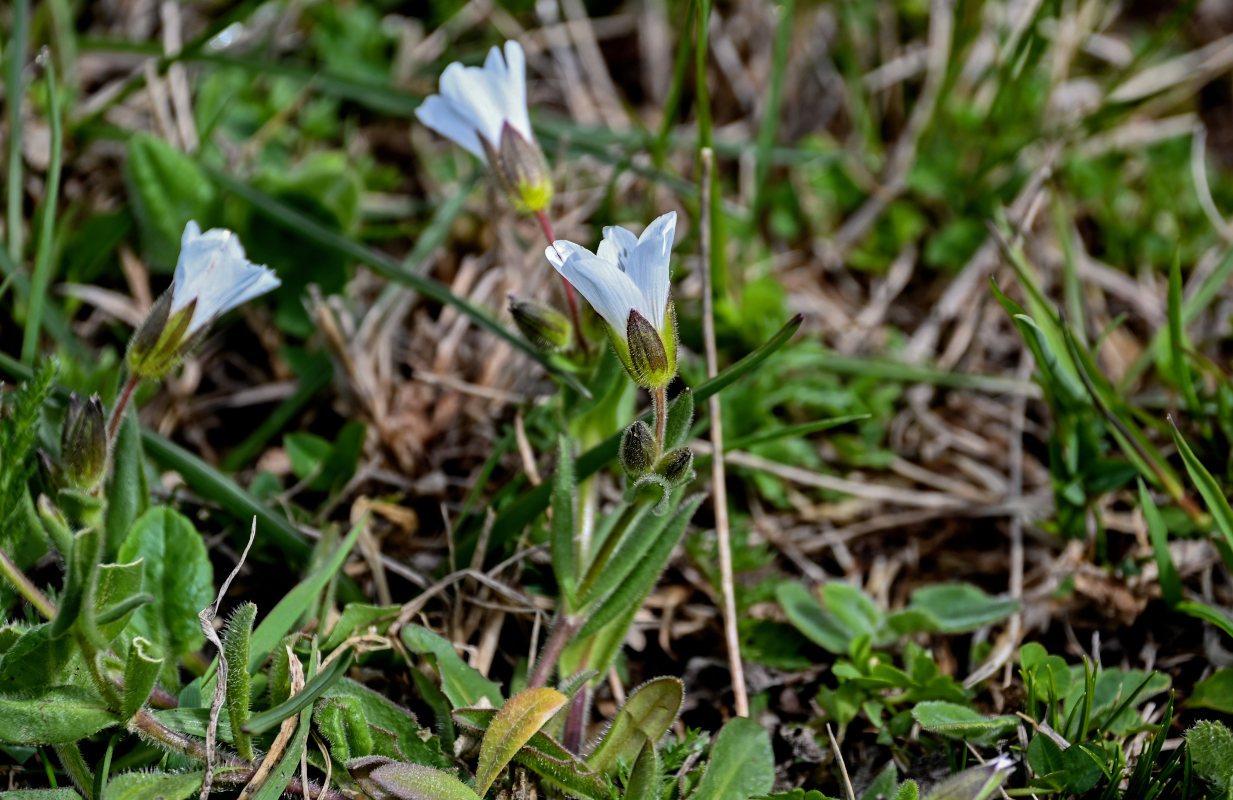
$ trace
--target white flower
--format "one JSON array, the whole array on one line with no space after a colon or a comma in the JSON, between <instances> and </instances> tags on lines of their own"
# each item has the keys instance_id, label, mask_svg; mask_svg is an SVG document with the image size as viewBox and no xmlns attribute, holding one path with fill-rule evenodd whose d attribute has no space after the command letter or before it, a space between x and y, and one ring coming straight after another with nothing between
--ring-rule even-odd
<instances>
[{"instance_id":1,"label":"white flower","mask_svg":"<svg viewBox=\"0 0 1233 800\"><path fill-rule=\"evenodd\" d=\"M196 221L189 221L182 236L181 250L171 286L172 302L168 313L171 318L195 301L192 316L184 335L188 339L216 318L239 305L278 287L281 283L271 268L249 262L237 236L229 230L216 228L202 233Z\"/></svg>"},{"instance_id":2,"label":"white flower","mask_svg":"<svg viewBox=\"0 0 1233 800\"><path fill-rule=\"evenodd\" d=\"M662 335L665 329L670 283L669 262L675 232L676 212L670 212L654 220L639 237L622 227L610 226L603 229L603 239L594 254L573 242L558 240L545 250L548 260L590 303L616 334L625 340L630 312L636 311Z\"/></svg>"},{"instance_id":3,"label":"white flower","mask_svg":"<svg viewBox=\"0 0 1233 800\"><path fill-rule=\"evenodd\" d=\"M184 230L181 251L174 274L172 285L156 302L130 342L126 358L131 373L138 378L157 379L173 369L203 336L205 328L216 318L239 305L279 286L281 282L268 267L254 264L248 260L235 234L225 229L211 229L203 234L195 221L190 221Z\"/></svg>"},{"instance_id":4,"label":"white flower","mask_svg":"<svg viewBox=\"0 0 1233 800\"><path fill-rule=\"evenodd\" d=\"M481 138L494 150L500 146L503 129L507 123L528 142L533 141L526 100L525 55L520 45L513 40L505 43L503 58L499 47L492 47L482 67L466 67L457 61L447 66L440 79L440 94L429 96L416 110L416 116L425 125L452 140L479 158L488 160L488 154Z\"/></svg>"},{"instance_id":5,"label":"white flower","mask_svg":"<svg viewBox=\"0 0 1233 800\"><path fill-rule=\"evenodd\" d=\"M562 240L555 241L545 252L548 259L563 277L579 291L605 321L618 356L636 383L647 388L664 388L676 374L676 351L677 337L674 314L669 299L671 250L675 233L676 213L671 212L656 219L638 236L623 228L613 226L604 228L602 240L595 254L574 243Z\"/></svg>"}]
</instances>

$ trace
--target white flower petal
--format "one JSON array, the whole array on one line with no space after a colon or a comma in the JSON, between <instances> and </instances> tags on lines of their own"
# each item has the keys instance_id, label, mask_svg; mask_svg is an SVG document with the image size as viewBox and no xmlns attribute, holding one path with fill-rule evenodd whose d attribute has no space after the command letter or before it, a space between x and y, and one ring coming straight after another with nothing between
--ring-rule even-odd
<instances>
[{"instance_id":1,"label":"white flower petal","mask_svg":"<svg viewBox=\"0 0 1233 800\"><path fill-rule=\"evenodd\" d=\"M654 324L657 331L663 331L670 286L670 266L671 250L675 234L676 212L669 212L653 221L643 232L623 263L624 269L639 288L645 299L644 305L638 309Z\"/></svg>"},{"instance_id":2,"label":"white flower petal","mask_svg":"<svg viewBox=\"0 0 1233 800\"><path fill-rule=\"evenodd\" d=\"M191 336L218 316L246 301L276 288L281 283L269 267L253 264L247 260L243 248L235 234L225 229L212 229L203 233L194 221L189 221L182 238L182 247L173 279L171 314L175 313L196 301L186 336Z\"/></svg>"},{"instance_id":3,"label":"white flower petal","mask_svg":"<svg viewBox=\"0 0 1233 800\"><path fill-rule=\"evenodd\" d=\"M603 258L621 266L630 253L637 244L638 240L634 234L626 229L618 226L606 226L603 230L603 239L597 249L596 254Z\"/></svg>"},{"instance_id":4,"label":"white flower petal","mask_svg":"<svg viewBox=\"0 0 1233 800\"><path fill-rule=\"evenodd\" d=\"M481 144L473 121L468 117L459 114L452 104L439 95L431 95L415 111L417 117L424 125L461 146L482 160L486 160L486 154Z\"/></svg>"},{"instance_id":5,"label":"white flower petal","mask_svg":"<svg viewBox=\"0 0 1233 800\"><path fill-rule=\"evenodd\" d=\"M517 42L506 42L504 55L499 47L491 48L482 67L467 67L458 62L448 64L440 79L439 94L428 97L416 111L417 117L427 126L457 143L478 157L487 159L480 138L486 139L495 147L499 145L501 132L507 122L529 141L533 139L526 102L525 55Z\"/></svg>"},{"instance_id":6,"label":"white flower petal","mask_svg":"<svg viewBox=\"0 0 1233 800\"><path fill-rule=\"evenodd\" d=\"M566 240L555 240L552 245L546 247L545 252L546 257L554 267L560 270L563 263L573 254L578 252L589 255L593 255L587 249L573 242Z\"/></svg>"},{"instance_id":7,"label":"white flower petal","mask_svg":"<svg viewBox=\"0 0 1233 800\"><path fill-rule=\"evenodd\" d=\"M581 248L570 253L557 269L588 301L597 312L614 330L623 341L626 337L629 312L642 304L642 294L632 280L614 264Z\"/></svg>"}]
</instances>

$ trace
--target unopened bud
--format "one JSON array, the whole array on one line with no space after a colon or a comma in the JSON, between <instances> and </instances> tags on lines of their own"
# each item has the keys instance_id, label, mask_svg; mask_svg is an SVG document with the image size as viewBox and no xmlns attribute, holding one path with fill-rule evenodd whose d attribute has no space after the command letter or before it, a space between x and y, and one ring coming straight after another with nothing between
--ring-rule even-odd
<instances>
[{"instance_id":1,"label":"unopened bud","mask_svg":"<svg viewBox=\"0 0 1233 800\"><path fill-rule=\"evenodd\" d=\"M154 304L142 325L138 328L130 342L126 357L127 364L131 373L143 379L158 379L174 368L192 348L198 338L188 334L196 305L196 298L173 315L169 314L173 298L168 290Z\"/></svg>"},{"instance_id":2,"label":"unopened bud","mask_svg":"<svg viewBox=\"0 0 1233 800\"><path fill-rule=\"evenodd\" d=\"M530 300L519 299L511 296L509 304L510 313L524 338L541 352L552 353L568 349L573 336L573 325L566 316L543 304Z\"/></svg>"},{"instance_id":3,"label":"unopened bud","mask_svg":"<svg viewBox=\"0 0 1233 800\"><path fill-rule=\"evenodd\" d=\"M107 458L107 443L106 424L102 405L97 395L85 400L73 392L70 399L62 430L61 445L62 477L67 487L90 493L101 484L105 474Z\"/></svg>"},{"instance_id":4,"label":"unopened bud","mask_svg":"<svg viewBox=\"0 0 1233 800\"><path fill-rule=\"evenodd\" d=\"M656 467L656 472L663 476L672 488L676 488L693 480L695 474L692 468L694 456L691 450L687 446L671 450L662 457Z\"/></svg>"},{"instance_id":5,"label":"unopened bud","mask_svg":"<svg viewBox=\"0 0 1233 800\"><path fill-rule=\"evenodd\" d=\"M667 386L676 375L676 353L675 326L671 325L672 342L667 344L649 320L636 310L631 310L627 322L626 338L628 350L628 361L625 365L635 383L645 388L658 389Z\"/></svg>"},{"instance_id":6,"label":"unopened bud","mask_svg":"<svg viewBox=\"0 0 1233 800\"><path fill-rule=\"evenodd\" d=\"M551 174L544 156L538 145L526 138L507 121L501 131L499 141L495 146L481 135L480 140L496 178L515 209L522 213L533 213L547 210L553 197L554 192Z\"/></svg>"},{"instance_id":7,"label":"unopened bud","mask_svg":"<svg viewBox=\"0 0 1233 800\"><path fill-rule=\"evenodd\" d=\"M629 476L636 479L640 477L650 470L654 463L655 457L655 441L650 427L644 421L638 420L628 426L622 434L619 451L620 463Z\"/></svg>"}]
</instances>

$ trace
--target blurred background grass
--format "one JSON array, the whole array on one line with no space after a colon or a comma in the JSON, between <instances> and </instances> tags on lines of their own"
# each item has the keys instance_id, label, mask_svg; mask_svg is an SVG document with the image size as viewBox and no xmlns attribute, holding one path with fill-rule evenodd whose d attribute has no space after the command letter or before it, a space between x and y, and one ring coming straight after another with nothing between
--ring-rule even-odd
<instances>
[{"instance_id":1,"label":"blurred background grass","mask_svg":"<svg viewBox=\"0 0 1233 800\"><path fill-rule=\"evenodd\" d=\"M1061 651L1141 664L1169 651L1176 675L1197 681L1219 662L1197 623L1164 607L1135 485L1136 461L1118 445L1116 417L1138 421L1164 470L1184 475L1163 418L1171 408L1208 469L1224 483L1233 475L1233 394L1228 390L1233 224L1233 14L1224 2L1116 3L1111 0L846 0L676 0L381 3L12 0L0 13L4 28L6 196L0 341L6 354L57 353L70 386L114 394L123 341L168 280L186 221L237 230L252 259L274 267L284 287L218 330L176 379L141 396L157 484L240 536L254 499L272 508L262 523L282 535L255 557L268 563L304 549L282 514L313 535L365 507L377 511L380 557L356 566L352 575L388 603L452 563L451 526L476 526L486 507L502 509L550 466L557 426L546 371L483 325L508 327L507 293L557 300L533 222L515 217L474 159L417 124L412 114L448 61L479 62L488 47L514 37L527 49L532 119L557 177L557 235L590 245L604 224L641 225L669 209L681 212L674 283L685 347L684 384L701 382L700 269L715 276L721 363L731 363L803 312L803 335L723 396L746 657L766 666L762 704L811 659L804 639L783 626L771 600L784 574L857 580L886 605L901 605L914 588L948 577L1024 599L1020 631ZM653 641L638 676L696 644L717 657L713 540L697 532L639 626ZM1040 291L1031 313L1056 310L1124 406L1110 410L1041 378L1020 331L989 289L989 279L1029 306L1024 269ZM1185 515L1176 480L1157 482L1180 576L1213 605L1233 605L1233 590L1195 514ZM698 147L716 149L719 236L710 265L698 262ZM1185 337L1171 350L1154 343L1169 320L1168 273L1176 263ZM512 551L524 531L496 530L476 563L495 563ZM845 415L867 415L836 431L785 427ZM523 580L533 587L543 571L533 560Z\"/></svg>"}]
</instances>

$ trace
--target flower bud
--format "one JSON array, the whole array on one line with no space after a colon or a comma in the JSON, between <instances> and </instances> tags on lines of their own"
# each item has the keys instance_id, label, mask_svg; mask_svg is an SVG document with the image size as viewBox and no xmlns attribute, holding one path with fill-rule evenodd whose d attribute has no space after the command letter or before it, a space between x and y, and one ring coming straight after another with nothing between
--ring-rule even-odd
<instances>
[{"instance_id":1,"label":"flower bud","mask_svg":"<svg viewBox=\"0 0 1233 800\"><path fill-rule=\"evenodd\" d=\"M627 353L618 352L635 383L647 389L658 389L667 386L675 376L677 370L676 355L676 336L675 321L672 317L665 328L672 341L666 342L650 321L636 310L631 310L628 317L626 333ZM670 304L669 317L673 314Z\"/></svg>"},{"instance_id":2,"label":"flower bud","mask_svg":"<svg viewBox=\"0 0 1233 800\"><path fill-rule=\"evenodd\" d=\"M97 395L84 400L74 392L70 398L68 409L62 429L61 442L62 479L67 487L86 492L93 492L101 483L105 474L107 459L107 443L106 424L102 405Z\"/></svg>"},{"instance_id":3,"label":"flower bud","mask_svg":"<svg viewBox=\"0 0 1233 800\"><path fill-rule=\"evenodd\" d=\"M639 478L650 470L655 460L655 443L653 434L649 426L641 420L637 420L626 428L622 435L619 450L620 462L626 473L632 478Z\"/></svg>"},{"instance_id":4,"label":"flower bud","mask_svg":"<svg viewBox=\"0 0 1233 800\"><path fill-rule=\"evenodd\" d=\"M526 340L542 352L549 353L561 352L569 348L573 335L573 325L566 316L543 304L530 300L520 299L510 296L509 309L515 323Z\"/></svg>"},{"instance_id":5,"label":"flower bud","mask_svg":"<svg viewBox=\"0 0 1233 800\"><path fill-rule=\"evenodd\" d=\"M126 356L128 367L132 374L144 379L157 379L162 377L180 362L196 342L197 336L189 336L189 326L192 321L196 304L195 299L174 314L170 314L173 297L172 292L167 291L155 302L146 318L131 339Z\"/></svg>"},{"instance_id":6,"label":"flower bud","mask_svg":"<svg viewBox=\"0 0 1233 800\"><path fill-rule=\"evenodd\" d=\"M521 213L534 213L547 210L553 197L554 191L551 175L544 156L538 145L525 137L507 121L503 125L496 147L484 137L480 137L489 162L498 181L515 209Z\"/></svg>"},{"instance_id":7,"label":"flower bud","mask_svg":"<svg viewBox=\"0 0 1233 800\"><path fill-rule=\"evenodd\" d=\"M687 446L671 450L662 457L656 467L656 472L663 476L673 489L694 480L695 474L692 468L694 457L692 451Z\"/></svg>"}]
</instances>

